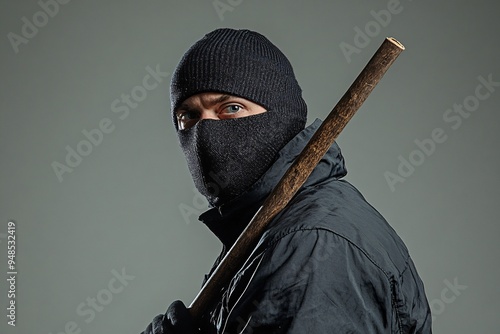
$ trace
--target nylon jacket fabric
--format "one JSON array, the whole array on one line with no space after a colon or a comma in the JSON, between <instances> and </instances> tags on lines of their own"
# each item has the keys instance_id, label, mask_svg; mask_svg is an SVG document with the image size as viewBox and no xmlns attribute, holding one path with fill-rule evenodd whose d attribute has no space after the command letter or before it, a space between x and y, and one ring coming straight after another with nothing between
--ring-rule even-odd
<instances>
[{"instance_id":1,"label":"nylon jacket fabric","mask_svg":"<svg viewBox=\"0 0 500 334\"><path fill-rule=\"evenodd\" d=\"M262 334L267 333L309 334L326 333L431 333L431 314L422 282L403 242L382 216L369 204L354 186L342 179L347 173L339 147L334 144L290 203L271 223L250 256L222 293L220 299L204 316L201 333L223 333L227 334L246 333ZM215 262L209 276L267 196L322 122L317 120L287 144L279 153L278 159L264 175L245 193L226 205L208 210L199 217L223 243L222 253Z\"/></svg>"}]
</instances>

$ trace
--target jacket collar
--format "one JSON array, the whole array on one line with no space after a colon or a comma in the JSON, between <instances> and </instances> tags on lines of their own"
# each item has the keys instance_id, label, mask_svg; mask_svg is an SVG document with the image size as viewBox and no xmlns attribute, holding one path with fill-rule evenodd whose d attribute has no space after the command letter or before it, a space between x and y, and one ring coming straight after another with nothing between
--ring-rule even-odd
<instances>
[{"instance_id":1,"label":"jacket collar","mask_svg":"<svg viewBox=\"0 0 500 334\"><path fill-rule=\"evenodd\" d=\"M273 164L255 184L246 192L229 202L219 207L212 208L200 215L199 220L203 222L219 239L227 250L235 241L264 201L268 195L306 145L311 137L321 124L320 120L316 119L313 123L298 134L279 151L277 159ZM337 179L345 176L347 172L340 149L336 143L334 143L311 174L299 191L303 189L319 183L327 179L333 178Z\"/></svg>"}]
</instances>

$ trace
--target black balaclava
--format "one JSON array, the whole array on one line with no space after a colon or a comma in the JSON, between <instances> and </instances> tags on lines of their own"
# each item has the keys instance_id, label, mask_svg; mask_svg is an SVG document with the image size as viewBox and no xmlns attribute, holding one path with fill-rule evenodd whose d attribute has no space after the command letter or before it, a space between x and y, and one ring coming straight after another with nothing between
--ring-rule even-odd
<instances>
[{"instance_id":1,"label":"black balaclava","mask_svg":"<svg viewBox=\"0 0 500 334\"><path fill-rule=\"evenodd\" d=\"M301 89L296 80L291 64L282 52L263 35L249 30L237 30L224 28L212 31L197 42L185 53L173 74L170 87L172 118L179 137L180 145L184 153L196 187L212 206L217 207L231 200L244 192L261 177L276 159L278 151L299 132L304 129L307 116L307 107L301 95ZM263 113L245 117L221 120L203 119L190 128L179 131L175 111L185 99L202 92L218 92L243 98L263 106L267 111Z\"/></svg>"}]
</instances>

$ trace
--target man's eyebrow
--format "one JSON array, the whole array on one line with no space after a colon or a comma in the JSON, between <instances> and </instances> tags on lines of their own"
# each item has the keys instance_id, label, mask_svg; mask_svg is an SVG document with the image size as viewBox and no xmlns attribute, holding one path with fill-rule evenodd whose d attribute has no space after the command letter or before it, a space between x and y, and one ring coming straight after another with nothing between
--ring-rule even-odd
<instances>
[{"instance_id":1,"label":"man's eyebrow","mask_svg":"<svg viewBox=\"0 0 500 334\"><path fill-rule=\"evenodd\" d=\"M207 99L207 103L212 106L213 105L220 103L221 103L228 100L228 99L233 98L233 96L225 94L222 95L214 98L209 98Z\"/></svg>"}]
</instances>

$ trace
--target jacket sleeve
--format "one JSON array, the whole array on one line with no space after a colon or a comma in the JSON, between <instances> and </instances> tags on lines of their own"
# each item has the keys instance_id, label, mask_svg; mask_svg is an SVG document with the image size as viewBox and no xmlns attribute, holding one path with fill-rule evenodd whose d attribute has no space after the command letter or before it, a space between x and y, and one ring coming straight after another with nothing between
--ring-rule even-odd
<instances>
[{"instance_id":1,"label":"jacket sleeve","mask_svg":"<svg viewBox=\"0 0 500 334\"><path fill-rule=\"evenodd\" d=\"M348 240L328 230L311 228L312 229L299 229L282 236L254 259L252 265L242 272L231 288L231 293L225 302L227 309L227 322L224 327L224 333L252 333L256 334L271 333L306 334L325 333L404 333L394 303L395 280ZM418 333L414 323L411 333Z\"/></svg>"}]
</instances>

